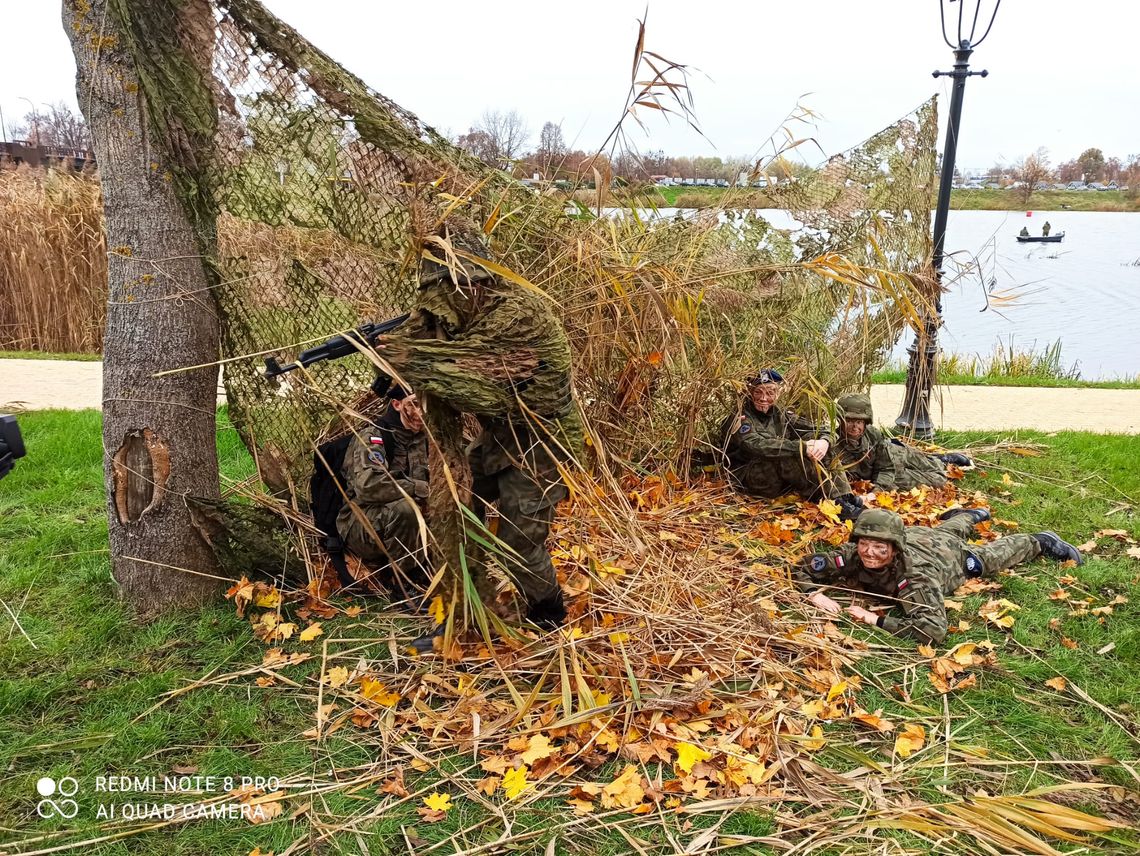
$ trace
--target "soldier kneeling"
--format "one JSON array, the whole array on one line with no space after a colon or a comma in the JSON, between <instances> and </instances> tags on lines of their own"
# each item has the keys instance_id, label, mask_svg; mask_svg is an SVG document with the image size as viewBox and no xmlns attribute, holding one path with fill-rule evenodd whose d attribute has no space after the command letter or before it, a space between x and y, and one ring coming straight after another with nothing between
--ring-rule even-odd
<instances>
[{"instance_id":1,"label":"soldier kneeling","mask_svg":"<svg viewBox=\"0 0 1140 856\"><path fill-rule=\"evenodd\" d=\"M873 414L870 396L863 394L849 394L840 398L837 403L840 428L840 435L835 451L843 466L848 479L871 481L879 490L909 490L920 485L939 487L947 483L946 464L952 464L965 468L973 467L973 463L967 456L952 452L939 455L926 454L897 440L889 440L881 430L873 426Z\"/></svg>"},{"instance_id":2,"label":"soldier kneeling","mask_svg":"<svg viewBox=\"0 0 1140 856\"><path fill-rule=\"evenodd\" d=\"M388 563L400 588L406 583L425 588L430 578L427 554L421 533L420 518L425 510L428 493L428 441L422 411L414 394L394 384L387 392L390 402L382 418L365 433L354 436L345 454L341 473L347 499L337 515L336 527L345 548L367 564L376 566Z\"/></svg>"},{"instance_id":3,"label":"soldier kneeling","mask_svg":"<svg viewBox=\"0 0 1140 856\"><path fill-rule=\"evenodd\" d=\"M794 580L805 590L816 589L808 600L828 613L838 616L841 606L822 592L821 585L833 584L893 599L903 615L881 615L853 604L845 610L854 619L921 642L940 643L948 633L948 622L944 599L971 577L994 577L999 571L1027 562L1039 556L1082 563L1078 550L1051 532L1009 535L979 547L968 542L976 524L991 518L988 509L953 509L942 516L945 522L936 527L906 526L896 513L883 509L868 509L856 521L849 541L836 552L812 554L793 570Z\"/></svg>"}]
</instances>

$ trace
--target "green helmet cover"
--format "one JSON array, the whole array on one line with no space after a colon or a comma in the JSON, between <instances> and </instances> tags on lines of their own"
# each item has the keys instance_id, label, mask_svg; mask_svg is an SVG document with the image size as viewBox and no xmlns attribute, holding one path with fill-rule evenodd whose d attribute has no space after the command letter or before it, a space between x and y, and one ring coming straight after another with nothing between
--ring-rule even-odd
<instances>
[{"instance_id":1,"label":"green helmet cover","mask_svg":"<svg viewBox=\"0 0 1140 856\"><path fill-rule=\"evenodd\" d=\"M891 543L901 552L905 546L905 527L901 517L897 514L885 509L873 508L863 511L855 521L850 540L855 541L861 538L871 538Z\"/></svg>"},{"instance_id":2,"label":"green helmet cover","mask_svg":"<svg viewBox=\"0 0 1140 856\"><path fill-rule=\"evenodd\" d=\"M842 397L837 401L838 411L841 418L856 419L863 420L869 423L873 421L873 413L870 395L859 393L852 393Z\"/></svg>"}]
</instances>

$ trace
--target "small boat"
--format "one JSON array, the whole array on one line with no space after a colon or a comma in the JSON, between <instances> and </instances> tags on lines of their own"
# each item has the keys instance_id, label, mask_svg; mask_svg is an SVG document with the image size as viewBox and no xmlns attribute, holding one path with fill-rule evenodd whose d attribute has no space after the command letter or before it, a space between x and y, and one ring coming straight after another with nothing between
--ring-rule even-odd
<instances>
[{"instance_id":1,"label":"small boat","mask_svg":"<svg viewBox=\"0 0 1140 856\"><path fill-rule=\"evenodd\" d=\"M1018 242L1034 242L1057 243L1062 242L1065 232L1061 232L1047 236L1037 235L1038 236L1031 235L1027 236L1017 235L1016 237Z\"/></svg>"}]
</instances>

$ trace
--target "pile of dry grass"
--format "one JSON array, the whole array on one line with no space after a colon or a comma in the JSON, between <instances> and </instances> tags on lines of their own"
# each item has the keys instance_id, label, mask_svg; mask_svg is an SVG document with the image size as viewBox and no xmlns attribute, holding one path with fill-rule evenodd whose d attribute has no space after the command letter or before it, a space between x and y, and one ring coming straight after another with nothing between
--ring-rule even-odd
<instances>
[{"instance_id":1,"label":"pile of dry grass","mask_svg":"<svg viewBox=\"0 0 1140 856\"><path fill-rule=\"evenodd\" d=\"M5 223L0 235L0 304L0 349L95 353L101 350L107 295L107 266L99 183L94 173L21 168L0 168L0 222Z\"/></svg>"}]
</instances>

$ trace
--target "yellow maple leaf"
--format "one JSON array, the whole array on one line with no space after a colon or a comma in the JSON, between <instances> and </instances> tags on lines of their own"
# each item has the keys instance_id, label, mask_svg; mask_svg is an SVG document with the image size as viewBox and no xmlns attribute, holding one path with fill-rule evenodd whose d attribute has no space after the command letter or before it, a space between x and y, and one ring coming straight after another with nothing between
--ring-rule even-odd
<instances>
[{"instance_id":1,"label":"yellow maple leaf","mask_svg":"<svg viewBox=\"0 0 1140 856\"><path fill-rule=\"evenodd\" d=\"M896 753L902 758L907 758L914 752L922 748L925 743L925 730L920 724L908 723L896 738L894 748Z\"/></svg>"},{"instance_id":2,"label":"yellow maple leaf","mask_svg":"<svg viewBox=\"0 0 1140 856\"><path fill-rule=\"evenodd\" d=\"M712 756L711 753L694 744L686 742L678 742L674 747L678 757L675 765L685 773L691 772L696 762L709 760Z\"/></svg>"},{"instance_id":3,"label":"yellow maple leaf","mask_svg":"<svg viewBox=\"0 0 1140 856\"><path fill-rule=\"evenodd\" d=\"M426 807L434 811L447 812L452 806L450 794L442 794L438 792L435 792L423 798L423 802Z\"/></svg>"},{"instance_id":4,"label":"yellow maple leaf","mask_svg":"<svg viewBox=\"0 0 1140 856\"><path fill-rule=\"evenodd\" d=\"M825 499L818 504L818 508L822 514L834 523L840 523L839 515L841 511L839 504L829 499Z\"/></svg>"},{"instance_id":5,"label":"yellow maple leaf","mask_svg":"<svg viewBox=\"0 0 1140 856\"><path fill-rule=\"evenodd\" d=\"M1053 689L1059 692L1064 692L1067 687L1067 681L1064 677L1058 676L1044 681L1044 685Z\"/></svg>"},{"instance_id":6,"label":"yellow maple leaf","mask_svg":"<svg viewBox=\"0 0 1140 856\"><path fill-rule=\"evenodd\" d=\"M521 793L531 787L531 783L527 781L528 767L523 766L509 770L503 777L501 784L503 790L509 800L513 800Z\"/></svg>"},{"instance_id":7,"label":"yellow maple leaf","mask_svg":"<svg viewBox=\"0 0 1140 856\"><path fill-rule=\"evenodd\" d=\"M349 675L348 671L346 667L334 667L327 672L326 677L326 682L332 687L338 687L342 686L347 682Z\"/></svg>"},{"instance_id":8,"label":"yellow maple leaf","mask_svg":"<svg viewBox=\"0 0 1140 856\"><path fill-rule=\"evenodd\" d=\"M802 746L810 751L817 751L823 748L826 744L826 738L824 738L822 729L818 724L811 729L811 736L800 741Z\"/></svg>"},{"instance_id":9,"label":"yellow maple leaf","mask_svg":"<svg viewBox=\"0 0 1140 856\"><path fill-rule=\"evenodd\" d=\"M818 718L826 708L826 704L821 700L812 700L802 704L800 709L803 715L812 718Z\"/></svg>"},{"instance_id":10,"label":"yellow maple leaf","mask_svg":"<svg viewBox=\"0 0 1140 856\"><path fill-rule=\"evenodd\" d=\"M293 623L281 623L276 626L275 634L278 639L290 639L296 630L296 625Z\"/></svg>"},{"instance_id":11,"label":"yellow maple leaf","mask_svg":"<svg viewBox=\"0 0 1140 856\"><path fill-rule=\"evenodd\" d=\"M556 748L551 746L549 739L546 735L540 734L535 734L528 741L526 750L520 756L525 765L533 765L535 761L549 757L557 751Z\"/></svg>"},{"instance_id":12,"label":"yellow maple leaf","mask_svg":"<svg viewBox=\"0 0 1140 856\"><path fill-rule=\"evenodd\" d=\"M632 808L641 802L645 794L641 784L641 777L638 768L632 764L627 764L623 771L614 781L603 788L601 795L601 803L603 808Z\"/></svg>"},{"instance_id":13,"label":"yellow maple leaf","mask_svg":"<svg viewBox=\"0 0 1140 856\"><path fill-rule=\"evenodd\" d=\"M400 699L399 693L390 692L383 682L369 676L363 676L360 682L360 692L366 698L386 707L393 707Z\"/></svg>"},{"instance_id":14,"label":"yellow maple leaf","mask_svg":"<svg viewBox=\"0 0 1140 856\"><path fill-rule=\"evenodd\" d=\"M313 623L302 631L299 635L299 641L304 642L309 642L323 634L323 630L320 623Z\"/></svg>"},{"instance_id":15,"label":"yellow maple leaf","mask_svg":"<svg viewBox=\"0 0 1140 856\"><path fill-rule=\"evenodd\" d=\"M628 642L630 638L630 633L622 631L609 634L609 640L611 644L616 646L621 643Z\"/></svg>"},{"instance_id":16,"label":"yellow maple leaf","mask_svg":"<svg viewBox=\"0 0 1140 856\"><path fill-rule=\"evenodd\" d=\"M896 507L894 497L886 493L878 493L876 496L876 504L882 508L892 510Z\"/></svg>"},{"instance_id":17,"label":"yellow maple leaf","mask_svg":"<svg viewBox=\"0 0 1140 856\"><path fill-rule=\"evenodd\" d=\"M847 688L847 680L841 680L832 685L827 694L827 701L829 702L833 701L836 697L844 693Z\"/></svg>"},{"instance_id":18,"label":"yellow maple leaf","mask_svg":"<svg viewBox=\"0 0 1140 856\"><path fill-rule=\"evenodd\" d=\"M271 587L267 590L256 595L254 599L254 604L259 607L272 609L280 605L280 593L275 587Z\"/></svg>"},{"instance_id":19,"label":"yellow maple leaf","mask_svg":"<svg viewBox=\"0 0 1140 856\"><path fill-rule=\"evenodd\" d=\"M442 596L437 596L431 600L428 612L436 625L442 625L445 615Z\"/></svg>"}]
</instances>

